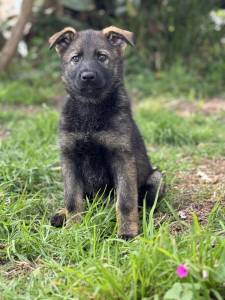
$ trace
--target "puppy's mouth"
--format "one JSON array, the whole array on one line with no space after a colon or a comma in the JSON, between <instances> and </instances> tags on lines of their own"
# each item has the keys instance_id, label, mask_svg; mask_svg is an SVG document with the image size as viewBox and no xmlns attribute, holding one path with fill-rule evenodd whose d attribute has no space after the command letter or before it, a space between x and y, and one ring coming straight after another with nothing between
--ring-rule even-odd
<instances>
[{"instance_id":1,"label":"puppy's mouth","mask_svg":"<svg viewBox=\"0 0 225 300\"><path fill-rule=\"evenodd\" d=\"M90 84L86 83L88 84L76 86L77 90L81 93L84 94L99 93L105 88L105 84L100 85L96 85Z\"/></svg>"}]
</instances>

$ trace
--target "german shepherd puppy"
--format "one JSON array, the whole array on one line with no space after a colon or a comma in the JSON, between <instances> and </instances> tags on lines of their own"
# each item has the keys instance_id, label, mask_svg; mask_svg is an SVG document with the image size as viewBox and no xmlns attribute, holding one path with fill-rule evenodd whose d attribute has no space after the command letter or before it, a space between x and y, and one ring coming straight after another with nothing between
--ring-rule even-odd
<instances>
[{"instance_id":1,"label":"german shepherd puppy","mask_svg":"<svg viewBox=\"0 0 225 300\"><path fill-rule=\"evenodd\" d=\"M160 198L164 192L164 186L162 173L152 167L148 159L144 142L132 116L129 98L125 89L123 79L123 51L127 44L134 45L133 33L111 26L100 31L88 30L77 32L74 28L68 27L54 34L49 40L50 48L55 47L61 59L62 77L68 95L67 100L62 110L60 124L60 137L61 159L64 182L65 208L52 217L51 224L57 227L61 227L70 213L75 221L79 221L84 208L84 196L91 197L101 189L116 189L117 202L116 206L118 230L118 236L124 238L134 238L138 233L138 201L142 201L145 196L148 204L152 204L157 194Z\"/></svg>"}]
</instances>

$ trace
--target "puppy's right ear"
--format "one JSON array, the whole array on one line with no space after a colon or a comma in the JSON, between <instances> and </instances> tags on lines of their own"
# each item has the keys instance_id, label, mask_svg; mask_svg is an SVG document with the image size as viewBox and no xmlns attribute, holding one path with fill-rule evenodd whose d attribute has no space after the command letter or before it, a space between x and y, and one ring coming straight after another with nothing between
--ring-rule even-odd
<instances>
[{"instance_id":1,"label":"puppy's right ear","mask_svg":"<svg viewBox=\"0 0 225 300\"><path fill-rule=\"evenodd\" d=\"M67 27L62 30L56 33L49 38L49 47L50 49L55 46L57 53L61 55L67 48L70 44L75 38L77 34L76 30L74 28L70 27Z\"/></svg>"}]
</instances>

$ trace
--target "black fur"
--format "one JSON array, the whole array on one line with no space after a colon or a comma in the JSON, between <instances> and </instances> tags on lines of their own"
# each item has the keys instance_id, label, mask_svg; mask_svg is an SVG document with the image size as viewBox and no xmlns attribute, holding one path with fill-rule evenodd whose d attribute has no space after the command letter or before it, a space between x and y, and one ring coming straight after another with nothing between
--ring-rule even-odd
<instances>
[{"instance_id":1,"label":"black fur","mask_svg":"<svg viewBox=\"0 0 225 300\"><path fill-rule=\"evenodd\" d=\"M122 69L122 52L121 45L113 46L107 37L100 32L89 30L78 34L61 55L62 61L62 76L69 94L66 102L62 110L60 124L60 145L65 188L65 204L69 213L80 215L83 209L83 199L85 195L92 196L100 190L110 190L115 188L117 193L117 206L118 234L125 238L135 236L138 232L138 197L140 202L146 197L149 204L153 203L162 176L159 171L155 171L149 162L143 140L132 116L129 99L124 87ZM91 82L81 81L82 72L88 72L96 73ZM97 51L108 53L107 63L99 62L96 56ZM82 57L75 64L71 59L78 50ZM159 195L163 195L163 186L162 184Z\"/></svg>"}]
</instances>

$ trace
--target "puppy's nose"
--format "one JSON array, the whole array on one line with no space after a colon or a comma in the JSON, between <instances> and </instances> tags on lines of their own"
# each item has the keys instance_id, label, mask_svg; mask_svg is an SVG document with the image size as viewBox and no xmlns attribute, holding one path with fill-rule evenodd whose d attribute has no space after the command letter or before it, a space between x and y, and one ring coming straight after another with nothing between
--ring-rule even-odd
<instances>
[{"instance_id":1,"label":"puppy's nose","mask_svg":"<svg viewBox=\"0 0 225 300\"><path fill-rule=\"evenodd\" d=\"M94 81L96 78L96 74L94 72L88 71L84 71L86 72L82 72L81 75L81 80L85 82L92 81Z\"/></svg>"}]
</instances>

